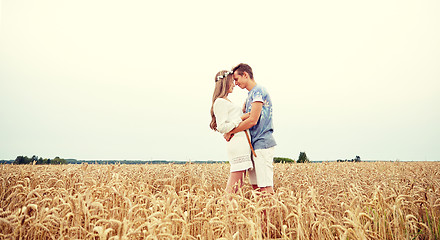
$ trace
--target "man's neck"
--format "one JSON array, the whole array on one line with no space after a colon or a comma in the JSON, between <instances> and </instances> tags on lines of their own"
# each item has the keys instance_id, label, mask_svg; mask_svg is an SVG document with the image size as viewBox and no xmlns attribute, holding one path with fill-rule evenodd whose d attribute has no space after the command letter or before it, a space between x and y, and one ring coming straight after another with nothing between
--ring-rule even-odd
<instances>
[{"instance_id":1,"label":"man's neck","mask_svg":"<svg viewBox=\"0 0 440 240\"><path fill-rule=\"evenodd\" d=\"M250 91L258 84L253 80L249 80L249 81L246 87L247 90Z\"/></svg>"}]
</instances>

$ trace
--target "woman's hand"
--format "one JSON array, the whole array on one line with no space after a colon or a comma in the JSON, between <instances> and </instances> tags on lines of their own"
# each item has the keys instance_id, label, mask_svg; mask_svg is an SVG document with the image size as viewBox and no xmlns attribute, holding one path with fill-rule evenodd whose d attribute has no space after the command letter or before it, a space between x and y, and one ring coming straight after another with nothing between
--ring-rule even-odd
<instances>
[{"instance_id":1,"label":"woman's hand","mask_svg":"<svg viewBox=\"0 0 440 240\"><path fill-rule=\"evenodd\" d=\"M232 138L234 134L233 134L229 132L227 133L226 134L225 132L224 137L227 142L229 142L231 138Z\"/></svg>"}]
</instances>

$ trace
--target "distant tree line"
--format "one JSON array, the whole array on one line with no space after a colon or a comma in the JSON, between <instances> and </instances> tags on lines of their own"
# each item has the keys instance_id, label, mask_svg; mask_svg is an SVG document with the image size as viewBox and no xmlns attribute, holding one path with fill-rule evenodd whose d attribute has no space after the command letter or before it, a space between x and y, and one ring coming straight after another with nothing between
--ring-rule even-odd
<instances>
[{"instance_id":1,"label":"distant tree line","mask_svg":"<svg viewBox=\"0 0 440 240\"><path fill-rule=\"evenodd\" d=\"M310 161L307 156L305 152L300 152L300 154L297 161L296 161L293 159L281 157L274 157L274 163L306 163L310 163Z\"/></svg>"},{"instance_id":2,"label":"distant tree line","mask_svg":"<svg viewBox=\"0 0 440 240\"><path fill-rule=\"evenodd\" d=\"M346 160L348 159L342 160L343 159L338 159L337 162L361 162L361 158L358 156L357 155L354 159Z\"/></svg>"},{"instance_id":3,"label":"distant tree line","mask_svg":"<svg viewBox=\"0 0 440 240\"><path fill-rule=\"evenodd\" d=\"M279 157L274 157L274 163L295 163L295 160L289 158Z\"/></svg>"},{"instance_id":4,"label":"distant tree line","mask_svg":"<svg viewBox=\"0 0 440 240\"><path fill-rule=\"evenodd\" d=\"M93 164L184 164L188 163L201 164L224 163L228 163L225 161L188 161L178 161L156 160L147 161L143 160L85 160L67 159L56 157L53 159L44 158L34 155L30 158L26 156L18 156L13 162L4 160L0 162L1 163L26 164L35 164L39 165L44 164L80 164L84 163ZM310 161L307 156L305 152L300 152L297 162L293 159L284 157L274 157L274 163L309 163Z\"/></svg>"},{"instance_id":5,"label":"distant tree line","mask_svg":"<svg viewBox=\"0 0 440 240\"><path fill-rule=\"evenodd\" d=\"M213 160L205 161L179 161L157 160L146 161L144 160L85 160L69 159L65 159L57 157L53 159L46 159L48 158L43 159L36 156L30 158L26 156L18 156L14 161L6 160L0 160L0 164L33 164L34 160L36 164L80 164L84 163L91 164L185 164L187 163L202 164L225 163L225 161L211 161Z\"/></svg>"},{"instance_id":6,"label":"distant tree line","mask_svg":"<svg viewBox=\"0 0 440 240\"><path fill-rule=\"evenodd\" d=\"M54 159L43 158L34 155L30 158L26 156L16 156L18 157L14 160L13 164L39 164L37 165L46 164L65 164L68 162L64 159L59 157L55 157Z\"/></svg>"}]
</instances>

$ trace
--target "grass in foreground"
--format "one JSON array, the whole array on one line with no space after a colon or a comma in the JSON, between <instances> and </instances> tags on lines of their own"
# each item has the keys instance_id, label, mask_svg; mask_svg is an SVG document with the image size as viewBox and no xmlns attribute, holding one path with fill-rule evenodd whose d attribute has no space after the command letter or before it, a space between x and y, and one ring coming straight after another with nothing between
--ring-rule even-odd
<instances>
[{"instance_id":1,"label":"grass in foreground","mask_svg":"<svg viewBox=\"0 0 440 240\"><path fill-rule=\"evenodd\" d=\"M275 195L268 197L254 191L247 185L237 194L226 199L223 189L226 184L229 168L229 164L143 165L86 165L34 166L0 165L0 238L9 239L217 239L256 239L267 238L290 239L440 239L440 162L411 162L389 163L370 163L275 164Z\"/></svg>"}]
</instances>

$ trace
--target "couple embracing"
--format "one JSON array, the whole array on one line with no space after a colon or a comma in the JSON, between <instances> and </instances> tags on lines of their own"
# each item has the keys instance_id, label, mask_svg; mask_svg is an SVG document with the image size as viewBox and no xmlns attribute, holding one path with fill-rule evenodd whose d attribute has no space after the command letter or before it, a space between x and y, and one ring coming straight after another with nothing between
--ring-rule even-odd
<instances>
[{"instance_id":1,"label":"couple embracing","mask_svg":"<svg viewBox=\"0 0 440 240\"><path fill-rule=\"evenodd\" d=\"M274 148L276 143L273 137L272 108L272 102L265 88L255 82L253 75L252 69L248 64L241 63L229 71L224 70L217 73L215 77L215 86L211 111L212 120L210 124L210 128L224 134L227 144L227 153L229 162L231 166L229 179L225 191L229 193L237 191L237 187L242 186L247 170L250 183L254 189L259 189L263 192L273 193L273 164ZM232 103L228 98L228 94L232 92L235 85L248 90L248 96L244 105L243 109ZM248 137L250 132L250 140Z\"/></svg>"}]
</instances>

